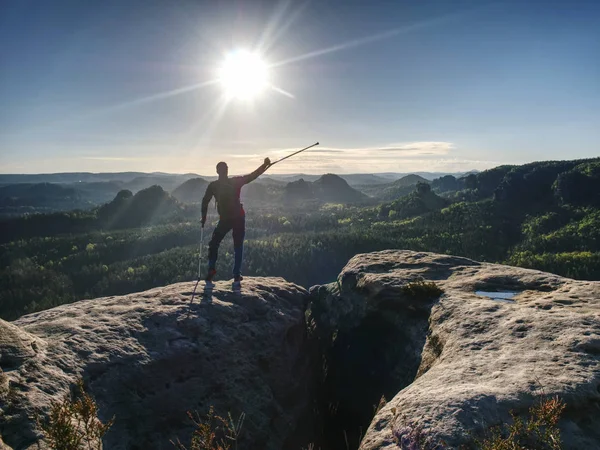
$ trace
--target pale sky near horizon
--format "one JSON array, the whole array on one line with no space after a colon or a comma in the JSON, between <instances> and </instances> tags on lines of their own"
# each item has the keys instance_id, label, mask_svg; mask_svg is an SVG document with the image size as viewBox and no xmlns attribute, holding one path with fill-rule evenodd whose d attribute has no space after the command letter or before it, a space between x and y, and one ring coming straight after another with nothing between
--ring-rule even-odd
<instances>
[{"instance_id":1,"label":"pale sky near horizon","mask_svg":"<svg viewBox=\"0 0 600 450\"><path fill-rule=\"evenodd\" d=\"M94 2L71 0L2 0L0 8L0 173L159 171L213 175L216 162L226 160L233 174L253 170L265 156L277 158L318 141L318 148L273 167L272 173L360 173L427 171L462 171L541 160L598 157L600 124L600 0L481 1L477 0L371 1L348 0L310 1L107 0ZM212 82L227 52L240 49L258 52L269 67L270 87L250 102L235 99L225 101L221 84Z\"/></svg>"}]
</instances>

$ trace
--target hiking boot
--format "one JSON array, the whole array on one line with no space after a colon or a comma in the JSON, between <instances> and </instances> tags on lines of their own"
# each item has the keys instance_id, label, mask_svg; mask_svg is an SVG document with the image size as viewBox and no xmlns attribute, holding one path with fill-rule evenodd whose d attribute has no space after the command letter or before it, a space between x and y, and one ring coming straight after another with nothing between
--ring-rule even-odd
<instances>
[{"instance_id":1,"label":"hiking boot","mask_svg":"<svg viewBox=\"0 0 600 450\"><path fill-rule=\"evenodd\" d=\"M241 282L243 279L243 277L239 275L234 277L234 280L232 285L232 289L235 290L241 290Z\"/></svg>"}]
</instances>

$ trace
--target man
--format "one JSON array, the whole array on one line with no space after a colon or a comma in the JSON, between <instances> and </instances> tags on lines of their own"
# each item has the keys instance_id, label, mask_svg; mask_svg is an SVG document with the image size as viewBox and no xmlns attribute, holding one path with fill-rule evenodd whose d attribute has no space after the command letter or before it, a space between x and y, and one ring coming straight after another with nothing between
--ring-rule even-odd
<instances>
[{"instance_id":1,"label":"man","mask_svg":"<svg viewBox=\"0 0 600 450\"><path fill-rule=\"evenodd\" d=\"M263 174L271 164L269 158L265 158L263 165L249 175L228 178L228 165L224 162L219 162L216 167L219 178L208 185L202 201L202 228L206 221L208 205L214 195L216 200L219 217L219 221L214 231L209 244L208 261L208 273L205 280L208 288L214 287L213 279L216 273L216 264L219 245L229 231L233 229L234 252L235 258L233 270L234 283L233 287L238 289L241 285L241 268L243 253L243 244L245 233L245 212L240 201L241 188Z\"/></svg>"}]
</instances>

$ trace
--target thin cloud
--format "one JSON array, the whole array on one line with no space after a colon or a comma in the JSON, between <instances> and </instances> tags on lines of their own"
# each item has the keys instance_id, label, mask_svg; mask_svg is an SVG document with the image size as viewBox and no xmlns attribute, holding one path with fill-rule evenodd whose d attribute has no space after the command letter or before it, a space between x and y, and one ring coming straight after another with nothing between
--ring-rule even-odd
<instances>
[{"instance_id":1,"label":"thin cloud","mask_svg":"<svg viewBox=\"0 0 600 450\"><path fill-rule=\"evenodd\" d=\"M397 159L392 158L386 159L355 159L349 160L345 158L343 160L337 159L304 161L300 160L296 161L292 167L276 166L271 169L272 173L285 173L296 172L312 174L319 174L330 172L341 174L348 173L371 173L394 172L416 172L420 171L435 172L461 172L475 169L484 170L500 165L499 161L492 161L461 159Z\"/></svg>"},{"instance_id":2,"label":"thin cloud","mask_svg":"<svg viewBox=\"0 0 600 450\"><path fill-rule=\"evenodd\" d=\"M320 174L330 172L342 174L347 173L415 172L419 171L440 172L461 172L475 169L483 170L500 165L506 162L460 158L458 154L454 155L458 150L454 143L443 141L415 141L386 144L379 146L367 146L358 148L322 147L311 149L294 157L292 163L285 161L268 170L274 174L297 173ZM272 160L292 154L297 148L267 150L264 154L236 155L232 163L233 168L236 173L251 169L262 162L263 156L270 156Z\"/></svg>"},{"instance_id":3,"label":"thin cloud","mask_svg":"<svg viewBox=\"0 0 600 450\"><path fill-rule=\"evenodd\" d=\"M129 157L117 157L99 156L97 157L91 156L89 157L82 157L81 159L87 160L98 161L105 161L109 162L122 161L142 161L151 159L151 158Z\"/></svg>"},{"instance_id":4,"label":"thin cloud","mask_svg":"<svg viewBox=\"0 0 600 450\"><path fill-rule=\"evenodd\" d=\"M298 172L319 173L336 171L341 173L403 171L410 160L415 168L409 170L427 170L430 165L434 164L435 158L447 159L455 148L453 143L441 141L418 141L416 142L397 143L378 146L370 146L358 148L346 148L326 147L312 148L295 156L293 163L285 161L271 169L272 173ZM273 161L295 153L296 148L266 150L265 154L228 154L223 156L230 164L232 171L236 173L251 169L255 165L259 165L265 156L269 156ZM424 158L417 162L418 158Z\"/></svg>"},{"instance_id":5,"label":"thin cloud","mask_svg":"<svg viewBox=\"0 0 600 450\"><path fill-rule=\"evenodd\" d=\"M416 142L408 144L393 144L387 147L380 148L381 151L411 152L425 154L444 154L448 153L455 148L453 144L448 142L435 142L426 141L422 142Z\"/></svg>"},{"instance_id":6,"label":"thin cloud","mask_svg":"<svg viewBox=\"0 0 600 450\"><path fill-rule=\"evenodd\" d=\"M248 159L263 158L265 157L258 154L226 154L228 155L223 155L227 158L244 159Z\"/></svg>"},{"instance_id":7,"label":"thin cloud","mask_svg":"<svg viewBox=\"0 0 600 450\"><path fill-rule=\"evenodd\" d=\"M344 153L344 150L324 149L317 149L315 150L311 150L311 153L314 154L321 154L319 153L326 154L333 154Z\"/></svg>"},{"instance_id":8,"label":"thin cloud","mask_svg":"<svg viewBox=\"0 0 600 450\"><path fill-rule=\"evenodd\" d=\"M379 146L368 146L356 148L328 147L313 148L294 156L293 162L285 161L268 170L273 174L300 173L320 174L330 172L342 174L347 173L410 172L419 171L442 172L460 172L475 169L482 170L502 164L497 161L474 160L452 157L457 150L454 143L443 141L413 141L387 144ZM259 165L265 156L269 156L273 160L289 155L298 150L297 148L267 150L264 154L231 154L224 157L231 159L231 165L232 173L244 172L253 169L255 165Z\"/></svg>"},{"instance_id":9,"label":"thin cloud","mask_svg":"<svg viewBox=\"0 0 600 450\"><path fill-rule=\"evenodd\" d=\"M444 155L450 153L455 147L453 143L439 141L418 141L420 142L401 143L389 144L381 146L374 146L355 148L329 147L321 147L307 150L303 155L315 154L342 153L348 157L363 157L366 155L373 156L379 153L411 153L412 155L419 154L429 154ZM283 156L299 150L295 148L289 148L287 149L272 149L269 153Z\"/></svg>"}]
</instances>

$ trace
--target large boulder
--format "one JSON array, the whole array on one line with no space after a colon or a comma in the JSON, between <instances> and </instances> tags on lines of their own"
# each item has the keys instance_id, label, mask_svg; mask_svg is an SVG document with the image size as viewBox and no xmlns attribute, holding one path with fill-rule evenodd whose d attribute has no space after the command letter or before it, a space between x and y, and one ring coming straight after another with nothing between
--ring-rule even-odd
<instances>
[{"instance_id":1,"label":"large boulder","mask_svg":"<svg viewBox=\"0 0 600 450\"><path fill-rule=\"evenodd\" d=\"M188 443L194 427L185 412L207 413L211 404L219 415L226 416L229 411L236 420L243 411L246 416L241 435L240 448L257 449L277 449L296 446L301 431L297 427L311 407L308 385L310 366L307 356L304 314L307 294L303 288L277 278L251 278L245 280L241 295L234 294L226 284L218 282L210 304L197 298L190 304L194 283L181 283L130 295L82 301L23 317L11 324L0 321L0 360L10 391L10 401L0 396L1 440L12 449L36 448L41 436L35 425L35 413L47 413L51 400L60 400L80 375L99 406L101 421L116 416L115 423L104 439L105 449L173 449L170 439Z\"/></svg>"},{"instance_id":2,"label":"large boulder","mask_svg":"<svg viewBox=\"0 0 600 450\"><path fill-rule=\"evenodd\" d=\"M343 270L335 285L311 288L312 304L309 324L315 333L354 343L353 351L361 354L367 367L360 365L340 349L329 349L329 358L338 362L336 370L341 373L353 366L362 377L362 388L349 383L347 392L337 394L352 407L375 405L382 394L389 401L375 416L362 440L361 450L398 448L393 435L408 426L423 427L423 432L435 442L446 442L449 448L456 448L492 426L511 422L510 411L525 414L540 395L559 396L568 405L559 424L565 449L600 448L600 283L567 279L547 273L435 254L406 251L384 251L354 257ZM407 282L418 280L430 280L443 290L442 294L421 297L406 289ZM517 292L512 299L497 298L500 291ZM358 397L368 397L357 405ZM479 291L496 292L487 296Z\"/></svg>"}]
</instances>

